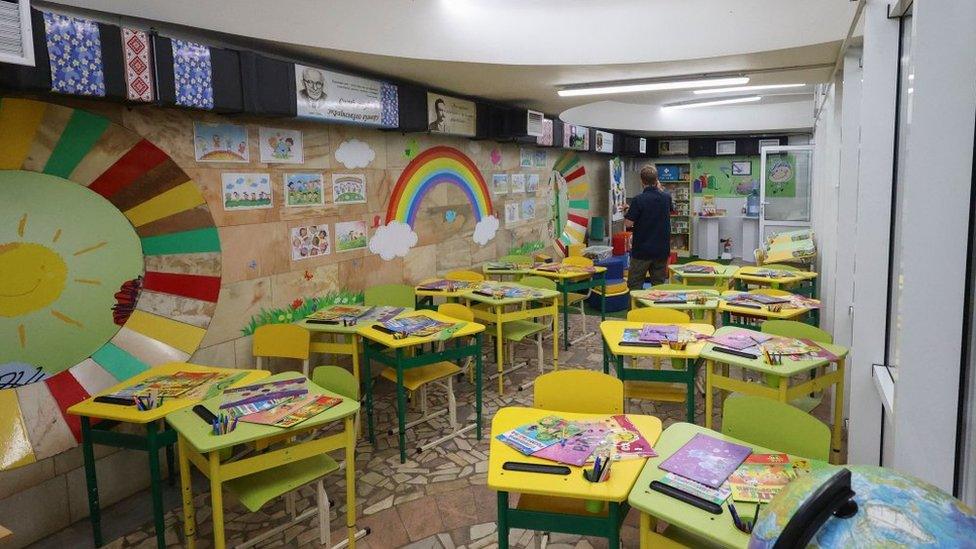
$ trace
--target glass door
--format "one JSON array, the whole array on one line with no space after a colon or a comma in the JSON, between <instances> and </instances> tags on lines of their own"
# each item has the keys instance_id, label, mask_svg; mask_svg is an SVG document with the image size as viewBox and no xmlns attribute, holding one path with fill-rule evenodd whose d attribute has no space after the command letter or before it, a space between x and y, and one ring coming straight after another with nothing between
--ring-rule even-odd
<instances>
[{"instance_id":1,"label":"glass door","mask_svg":"<svg viewBox=\"0 0 976 549\"><path fill-rule=\"evenodd\" d=\"M760 197L760 242L783 232L811 227L811 204L813 153L813 145L802 146L780 146L762 147L761 152Z\"/></svg>"}]
</instances>

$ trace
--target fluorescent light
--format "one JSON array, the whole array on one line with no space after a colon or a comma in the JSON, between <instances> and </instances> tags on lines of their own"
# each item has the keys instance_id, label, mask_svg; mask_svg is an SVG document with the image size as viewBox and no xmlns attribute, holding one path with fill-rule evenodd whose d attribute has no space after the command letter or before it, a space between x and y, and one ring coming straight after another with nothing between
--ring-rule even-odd
<instances>
[{"instance_id":1,"label":"fluorescent light","mask_svg":"<svg viewBox=\"0 0 976 549\"><path fill-rule=\"evenodd\" d=\"M802 87L807 84L801 83L795 83L793 84L780 84L764 85L742 86L719 88L714 88L694 90L693 94L704 94L717 93L734 92L760 90L773 89L780 89Z\"/></svg>"},{"instance_id":2,"label":"fluorescent light","mask_svg":"<svg viewBox=\"0 0 976 549\"><path fill-rule=\"evenodd\" d=\"M702 88L714 86L731 86L749 83L749 77L722 77L720 78L712 78L646 82L627 84L598 84L557 90L558 95L563 97L607 94L628 93L650 91Z\"/></svg>"},{"instance_id":3,"label":"fluorescent light","mask_svg":"<svg viewBox=\"0 0 976 549\"><path fill-rule=\"evenodd\" d=\"M738 97L734 98L692 102L676 103L661 106L663 110L673 110L691 108L704 107L731 104L746 103L758 101L763 97L755 94L755 96Z\"/></svg>"}]
</instances>

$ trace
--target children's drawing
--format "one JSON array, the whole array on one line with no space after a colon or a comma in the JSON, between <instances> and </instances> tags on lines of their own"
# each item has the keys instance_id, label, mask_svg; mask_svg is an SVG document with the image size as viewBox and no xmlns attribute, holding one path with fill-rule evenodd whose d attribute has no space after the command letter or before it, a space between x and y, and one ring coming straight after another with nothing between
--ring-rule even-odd
<instances>
[{"instance_id":1,"label":"children's drawing","mask_svg":"<svg viewBox=\"0 0 976 549\"><path fill-rule=\"evenodd\" d=\"M505 224L517 223L520 219L520 203L517 201L510 202L505 202Z\"/></svg>"},{"instance_id":2,"label":"children's drawing","mask_svg":"<svg viewBox=\"0 0 976 549\"><path fill-rule=\"evenodd\" d=\"M319 225L315 225L295 227L290 230L290 236L291 256L292 260L302 260L324 255L329 255L331 251L329 227L326 223Z\"/></svg>"},{"instance_id":3,"label":"children's drawing","mask_svg":"<svg viewBox=\"0 0 976 549\"><path fill-rule=\"evenodd\" d=\"M341 252L367 248L368 243L368 235L366 223L364 221L336 222L335 229L336 251Z\"/></svg>"},{"instance_id":4,"label":"children's drawing","mask_svg":"<svg viewBox=\"0 0 976 549\"><path fill-rule=\"evenodd\" d=\"M260 209L271 208L273 204L273 195L271 187L269 174L255 173L222 173L222 180L223 198L224 209L228 211L235 210Z\"/></svg>"},{"instance_id":5,"label":"children's drawing","mask_svg":"<svg viewBox=\"0 0 976 549\"><path fill-rule=\"evenodd\" d=\"M298 130L259 127L260 162L267 163L300 164L304 162L303 155L303 139L302 132Z\"/></svg>"},{"instance_id":6,"label":"children's drawing","mask_svg":"<svg viewBox=\"0 0 976 549\"><path fill-rule=\"evenodd\" d=\"M539 168L545 168L547 163L547 154L546 150L542 149L538 149L534 151L533 158L533 163L534 167Z\"/></svg>"},{"instance_id":7,"label":"children's drawing","mask_svg":"<svg viewBox=\"0 0 976 549\"><path fill-rule=\"evenodd\" d=\"M520 167L525 168L531 168L533 165L533 150L525 148L520 148Z\"/></svg>"},{"instance_id":8,"label":"children's drawing","mask_svg":"<svg viewBox=\"0 0 976 549\"><path fill-rule=\"evenodd\" d=\"M493 148L490 154L490 159L492 164L496 166L501 165L502 161L502 155L500 149L496 148Z\"/></svg>"},{"instance_id":9,"label":"children's drawing","mask_svg":"<svg viewBox=\"0 0 976 549\"><path fill-rule=\"evenodd\" d=\"M537 192L540 181L540 175L536 173L532 174L528 174L526 179L526 183L525 192L529 193L533 193Z\"/></svg>"},{"instance_id":10,"label":"children's drawing","mask_svg":"<svg viewBox=\"0 0 976 549\"><path fill-rule=\"evenodd\" d=\"M194 149L196 162L234 162L245 163L249 162L248 139L246 127L241 125L214 123L194 122Z\"/></svg>"},{"instance_id":11,"label":"children's drawing","mask_svg":"<svg viewBox=\"0 0 976 549\"><path fill-rule=\"evenodd\" d=\"M364 174L332 174L333 190L333 198L335 204L345 204L366 203L367 199L366 188L366 178Z\"/></svg>"},{"instance_id":12,"label":"children's drawing","mask_svg":"<svg viewBox=\"0 0 976 549\"><path fill-rule=\"evenodd\" d=\"M518 173L520 174L511 174L511 193L524 193L526 190L526 174Z\"/></svg>"},{"instance_id":13,"label":"children's drawing","mask_svg":"<svg viewBox=\"0 0 976 549\"><path fill-rule=\"evenodd\" d=\"M521 205L521 219L525 220L529 220L534 218L535 216L536 200L533 198L522 200Z\"/></svg>"},{"instance_id":14,"label":"children's drawing","mask_svg":"<svg viewBox=\"0 0 976 549\"><path fill-rule=\"evenodd\" d=\"M615 157L609 161L610 180L609 191L609 200L611 211L611 221L621 221L624 217L624 208L626 204L626 192L624 180L623 163L619 157Z\"/></svg>"},{"instance_id":15,"label":"children's drawing","mask_svg":"<svg viewBox=\"0 0 976 549\"><path fill-rule=\"evenodd\" d=\"M285 207L308 206L323 205L325 201L324 192L323 176L319 173L289 173L284 175L284 185Z\"/></svg>"},{"instance_id":16,"label":"children's drawing","mask_svg":"<svg viewBox=\"0 0 976 549\"><path fill-rule=\"evenodd\" d=\"M492 174L492 190L493 194L507 194L509 186L509 178L508 174Z\"/></svg>"},{"instance_id":17,"label":"children's drawing","mask_svg":"<svg viewBox=\"0 0 976 549\"><path fill-rule=\"evenodd\" d=\"M366 168L375 158L375 152L368 143L355 139L351 139L342 142L335 152L336 160L348 169Z\"/></svg>"}]
</instances>

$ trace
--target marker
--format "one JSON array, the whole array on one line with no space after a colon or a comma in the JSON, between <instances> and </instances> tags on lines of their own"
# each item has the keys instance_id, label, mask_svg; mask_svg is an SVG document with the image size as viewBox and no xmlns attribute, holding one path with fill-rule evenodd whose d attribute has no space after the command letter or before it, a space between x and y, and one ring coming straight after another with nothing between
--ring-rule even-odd
<instances>
[{"instance_id":1,"label":"marker","mask_svg":"<svg viewBox=\"0 0 976 549\"><path fill-rule=\"evenodd\" d=\"M739 516L736 508L732 502L730 501L728 505L730 511L731 517L736 528L742 530L743 526L741 520Z\"/></svg>"}]
</instances>

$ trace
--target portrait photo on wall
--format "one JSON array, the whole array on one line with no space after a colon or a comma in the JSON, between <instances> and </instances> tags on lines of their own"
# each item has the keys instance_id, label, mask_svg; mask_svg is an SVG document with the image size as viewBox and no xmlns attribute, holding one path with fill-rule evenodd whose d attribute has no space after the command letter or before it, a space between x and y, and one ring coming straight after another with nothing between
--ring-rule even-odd
<instances>
[{"instance_id":1,"label":"portrait photo on wall","mask_svg":"<svg viewBox=\"0 0 976 549\"><path fill-rule=\"evenodd\" d=\"M301 130L259 127L260 162L267 163L298 164L303 163L303 138Z\"/></svg>"},{"instance_id":2,"label":"portrait photo on wall","mask_svg":"<svg viewBox=\"0 0 976 549\"><path fill-rule=\"evenodd\" d=\"M323 177L321 173L288 173L284 175L284 184L285 206L290 207L310 206L323 205L325 202Z\"/></svg>"},{"instance_id":3,"label":"portrait photo on wall","mask_svg":"<svg viewBox=\"0 0 976 549\"><path fill-rule=\"evenodd\" d=\"M215 123L194 122L194 153L196 162L221 162L244 163L249 162L248 140L247 128L242 125Z\"/></svg>"},{"instance_id":4,"label":"portrait photo on wall","mask_svg":"<svg viewBox=\"0 0 976 549\"><path fill-rule=\"evenodd\" d=\"M273 207L273 194L270 183L270 175L262 173L222 173L221 177L224 209L228 211L235 210L264 209Z\"/></svg>"},{"instance_id":5,"label":"portrait photo on wall","mask_svg":"<svg viewBox=\"0 0 976 549\"><path fill-rule=\"evenodd\" d=\"M474 136L476 132L476 106L474 102L443 95L427 92L428 118L428 130L434 133L438 133L465 136Z\"/></svg>"},{"instance_id":6,"label":"portrait photo on wall","mask_svg":"<svg viewBox=\"0 0 976 549\"><path fill-rule=\"evenodd\" d=\"M290 229L290 236L291 256L292 260L302 260L324 255L331 254L330 233L328 224L320 224L320 225L299 226Z\"/></svg>"},{"instance_id":7,"label":"portrait photo on wall","mask_svg":"<svg viewBox=\"0 0 976 549\"><path fill-rule=\"evenodd\" d=\"M302 65L295 64L296 92L296 116L301 117L378 126L395 126L398 122L398 103L395 85L379 81Z\"/></svg>"}]
</instances>

